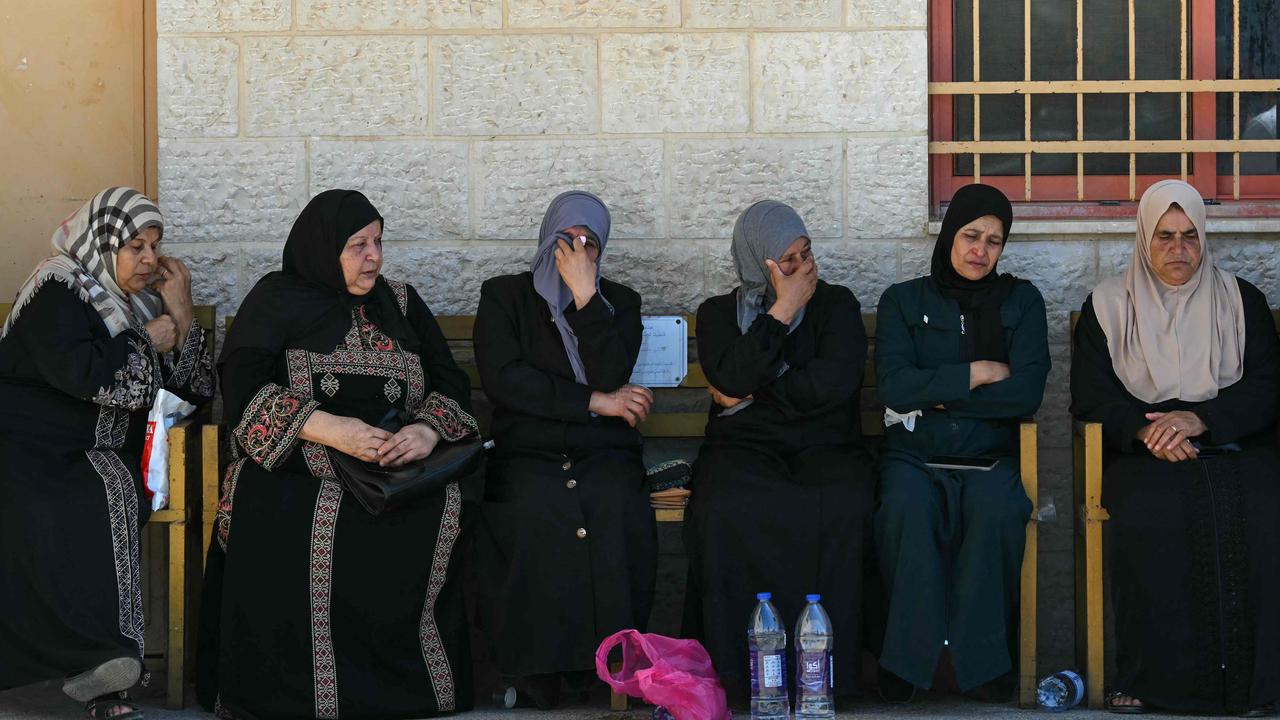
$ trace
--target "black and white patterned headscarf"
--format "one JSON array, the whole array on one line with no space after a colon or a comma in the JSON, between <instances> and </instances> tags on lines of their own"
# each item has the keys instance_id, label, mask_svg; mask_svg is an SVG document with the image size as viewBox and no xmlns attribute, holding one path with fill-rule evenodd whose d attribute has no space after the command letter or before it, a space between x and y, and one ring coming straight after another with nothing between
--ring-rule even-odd
<instances>
[{"instance_id":1,"label":"black and white patterned headscarf","mask_svg":"<svg viewBox=\"0 0 1280 720\"><path fill-rule=\"evenodd\" d=\"M147 228L156 227L163 233L163 219L157 206L143 194L133 189L116 187L103 190L62 223L53 234L51 241L55 254L39 264L20 289L13 308L0 333L0 339L7 335L21 311L45 282L52 278L67 286L96 309L113 338L130 327L141 326L161 313L163 305L159 296L149 289L133 294L123 293L116 281L116 255L120 249Z\"/></svg>"}]
</instances>

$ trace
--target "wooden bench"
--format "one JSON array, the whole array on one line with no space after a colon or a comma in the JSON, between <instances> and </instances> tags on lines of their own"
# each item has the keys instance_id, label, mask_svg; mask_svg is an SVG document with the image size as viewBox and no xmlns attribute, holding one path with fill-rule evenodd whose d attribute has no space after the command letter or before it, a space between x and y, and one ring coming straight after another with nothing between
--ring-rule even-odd
<instances>
[{"instance_id":1,"label":"wooden bench","mask_svg":"<svg viewBox=\"0 0 1280 720\"><path fill-rule=\"evenodd\" d=\"M206 504L203 494L201 458L200 429L210 422L209 410L205 409L169 429L170 456L169 460L170 496L168 508L152 513L147 526L141 530L143 553L141 560L145 575L166 577L166 591L163 597L165 624L163 652L158 655L147 655L147 667L166 673L166 706L174 710L183 707L183 688L186 675L194 667L193 656L195 624L193 610L198 603L203 563L194 555L202 546L199 538L204 534L199 509ZM201 305L195 307L195 319L206 329L213 329L216 313L214 306ZM1 303L0 322L8 317L13 303ZM147 542L158 534L161 527L165 529L159 543ZM212 351L213 336L210 332L209 340ZM155 612L148 607L148 616Z\"/></svg>"},{"instance_id":2,"label":"wooden bench","mask_svg":"<svg viewBox=\"0 0 1280 720\"><path fill-rule=\"evenodd\" d=\"M1026 530L1026 547L1022 566L1019 641L1019 703L1025 707L1034 706L1036 681L1037 555L1038 525L1034 516L1029 519ZM220 426L208 425L202 429L204 496L203 527L212 527L220 491L221 471L226 465L220 460L223 447ZM703 436L708 412L664 411L657 409L639 426L643 436L653 439L699 438ZM863 314L869 345L860 403L864 436L883 437L883 407L878 398L873 360L876 319L874 314ZM474 315L437 316L437 321L460 366L470 377L473 391L482 389L472 347ZM1023 485L1033 507L1038 507L1037 427L1035 421L1025 420L1020 423L1020 468ZM678 389L657 389L655 407L660 409L665 394L681 389L705 390L709 384L696 359L691 361L685 378ZM682 522L685 516L682 509L657 509L654 514L659 522ZM696 358L696 320L691 316L685 316L688 326L691 358ZM626 709L626 696L613 695L613 709ZM205 532L203 539L206 554L210 534ZM482 430L486 429L486 418L481 416ZM225 319L229 328L232 317Z\"/></svg>"},{"instance_id":3,"label":"wooden bench","mask_svg":"<svg viewBox=\"0 0 1280 720\"><path fill-rule=\"evenodd\" d=\"M1091 709L1103 709L1105 685L1105 648L1103 523L1110 519L1109 513L1102 503L1103 454L1102 423L1073 421L1073 476L1075 497L1078 507L1075 517L1075 602L1076 656L1077 666L1084 669L1088 704ZM1073 311L1070 316L1072 347L1074 352L1074 332L1081 313ZM1273 319L1280 333L1280 310L1273 310Z\"/></svg>"}]
</instances>

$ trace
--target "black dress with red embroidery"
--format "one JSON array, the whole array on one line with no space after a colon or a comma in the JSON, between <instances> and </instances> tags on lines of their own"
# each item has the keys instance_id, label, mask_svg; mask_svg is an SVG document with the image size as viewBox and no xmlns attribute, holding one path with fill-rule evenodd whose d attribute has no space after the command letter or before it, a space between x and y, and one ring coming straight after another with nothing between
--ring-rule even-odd
<instances>
[{"instance_id":1,"label":"black dress with red embroidery","mask_svg":"<svg viewBox=\"0 0 1280 720\"><path fill-rule=\"evenodd\" d=\"M236 456L226 474L210 552L201 635L201 700L228 715L250 717L423 717L471 707L471 673L456 550L463 509L457 482L438 495L376 517L368 514L342 489L333 472L332 449L298 437L309 416L317 410L378 424L390 412L405 412L435 429L445 443L476 435L478 428L469 410L470 379L456 365L433 315L411 286L389 282L420 346L416 353L383 332L360 304L352 305L350 330L328 353L288 346L278 356L249 349L231 353L222 364L225 409ZM239 314L254 313L250 297Z\"/></svg>"},{"instance_id":2,"label":"black dress with red embroidery","mask_svg":"<svg viewBox=\"0 0 1280 720\"><path fill-rule=\"evenodd\" d=\"M0 342L0 689L73 674L117 657L143 657L145 632L139 552L140 530L150 515L150 503L142 482L141 463L147 416L158 390L163 388L199 405L213 396L214 378L206 331L195 325L176 352L158 353L143 327L135 324L112 336L98 311L76 291L58 281L47 281L19 311L9 333Z\"/></svg>"}]
</instances>

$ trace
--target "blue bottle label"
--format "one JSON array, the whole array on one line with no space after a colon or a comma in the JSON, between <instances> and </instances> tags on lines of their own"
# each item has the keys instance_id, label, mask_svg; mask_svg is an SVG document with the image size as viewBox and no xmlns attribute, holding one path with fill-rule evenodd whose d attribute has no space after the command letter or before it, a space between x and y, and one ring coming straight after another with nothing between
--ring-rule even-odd
<instances>
[{"instance_id":1,"label":"blue bottle label","mask_svg":"<svg viewBox=\"0 0 1280 720\"><path fill-rule=\"evenodd\" d=\"M781 651L770 652L758 651L751 653L751 687L753 695L759 695L762 689L775 689L783 687L785 675L785 657Z\"/></svg>"},{"instance_id":2,"label":"blue bottle label","mask_svg":"<svg viewBox=\"0 0 1280 720\"><path fill-rule=\"evenodd\" d=\"M797 683L799 694L824 695L832 686L832 659L828 651L805 651L800 653L798 657L799 668Z\"/></svg>"}]
</instances>

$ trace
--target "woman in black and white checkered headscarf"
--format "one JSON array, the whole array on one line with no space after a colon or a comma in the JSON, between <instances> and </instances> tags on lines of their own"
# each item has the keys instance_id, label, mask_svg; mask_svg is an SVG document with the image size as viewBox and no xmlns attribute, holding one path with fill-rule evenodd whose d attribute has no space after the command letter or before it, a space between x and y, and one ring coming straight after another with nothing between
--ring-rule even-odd
<instances>
[{"instance_id":1,"label":"woman in black and white checkered headscarf","mask_svg":"<svg viewBox=\"0 0 1280 720\"><path fill-rule=\"evenodd\" d=\"M140 531L152 510L164 506L162 490L150 497L142 478L143 450L148 411L162 387L196 403L212 398L214 386L210 352L205 332L193 319L189 272L179 260L158 254L164 222L156 205L134 189L112 187L99 193L58 227L51 238L55 255L41 262L23 286L0 335L0 564L0 690L61 677L65 694L87 704L89 717L137 720L142 714L116 694L135 683L142 670L144 631L139 551Z\"/></svg>"},{"instance_id":2,"label":"woman in black and white checkered headscarf","mask_svg":"<svg viewBox=\"0 0 1280 720\"><path fill-rule=\"evenodd\" d=\"M117 255L121 248L148 228L156 228L163 234L163 219L157 206L144 195L134 189L117 187L103 190L60 225L54 233L51 242L56 254L40 263L19 291L13 310L0 331L0 337L6 336L22 310L44 283L53 278L75 290L80 297L96 309L113 337L134 324L144 324L161 314L162 305L159 294L149 289L127 294L117 283Z\"/></svg>"}]
</instances>

